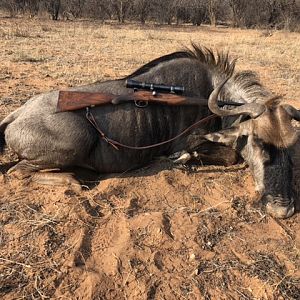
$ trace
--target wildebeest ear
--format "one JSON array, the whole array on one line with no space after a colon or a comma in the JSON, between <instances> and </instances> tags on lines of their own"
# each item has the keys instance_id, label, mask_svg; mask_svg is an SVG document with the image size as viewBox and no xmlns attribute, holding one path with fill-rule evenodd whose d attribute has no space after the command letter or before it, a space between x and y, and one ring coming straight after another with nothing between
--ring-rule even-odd
<instances>
[{"instance_id":1,"label":"wildebeest ear","mask_svg":"<svg viewBox=\"0 0 300 300\"><path fill-rule=\"evenodd\" d=\"M237 126L227 129L222 130L217 132L208 134L204 136L205 138L206 139L212 142L220 143L224 144L228 146L232 146L236 142L239 137L244 136L248 136L252 129L252 120L248 120L248 121L242 123Z\"/></svg>"}]
</instances>

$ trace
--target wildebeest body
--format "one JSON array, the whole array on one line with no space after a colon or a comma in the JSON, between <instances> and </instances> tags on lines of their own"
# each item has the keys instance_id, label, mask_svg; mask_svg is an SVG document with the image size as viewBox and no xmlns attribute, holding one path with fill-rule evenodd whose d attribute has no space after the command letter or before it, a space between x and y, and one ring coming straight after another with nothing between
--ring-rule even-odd
<instances>
[{"instance_id":1,"label":"wildebeest body","mask_svg":"<svg viewBox=\"0 0 300 300\"><path fill-rule=\"evenodd\" d=\"M116 94L125 94L133 91L125 88L125 80L129 78L140 81L185 86L185 96L209 98L208 103L211 110L222 117L204 124L192 132L170 143L152 149L136 150L121 148L117 150L100 138L99 134L85 117L85 110L56 113L58 91L36 96L3 120L0 125L0 151L4 143L3 135L5 132L5 141L22 160L15 168L35 170L54 168L85 167L101 173L112 172L123 172L147 163L156 156L170 154L183 150L191 150L208 140L211 146L217 143L221 143L237 150L248 164L253 174L257 189L268 201L268 211L277 217L290 217L294 211L294 202L291 184L292 167L288 148L294 144L297 136L291 125L291 119L300 120L300 113L292 107L285 107L271 97L271 93L262 86L254 73L249 71L234 73L235 61L230 60L226 54L215 54L210 50L193 46L192 50L177 52L159 58L145 65L127 77L119 80L108 81L71 89L76 91L101 92ZM145 108L138 108L132 102L118 105L108 105L92 108L92 113L99 127L109 138L131 146L145 146L170 139L197 121L211 114L208 107L183 106L179 107L150 104ZM243 103L245 104L231 111L218 109L217 99ZM235 115L244 115L249 116L242 119Z\"/></svg>"},{"instance_id":2,"label":"wildebeest body","mask_svg":"<svg viewBox=\"0 0 300 300\"><path fill-rule=\"evenodd\" d=\"M147 150L133 150L120 148L118 152L99 137L99 133L89 124L85 117L85 110L69 112L56 113L58 92L53 92L32 98L15 113L16 119L6 127L6 142L21 158L29 160L36 164L49 168L75 166L86 167L99 172L121 172L141 165L159 155L168 154L189 148L185 140L193 138L195 144L195 134L189 137L182 138L166 145ZM173 137L196 121L208 115L208 108L195 109L195 107L175 107L150 104L147 108L138 108L132 103L118 105L107 105L96 107L91 110L100 128L111 138L126 144L134 146L144 146L167 140ZM181 84L185 86L186 94L192 96L202 96L207 97L212 89L208 80L209 74L205 69L201 70L202 64L185 58L180 58L175 63L171 61L163 63L147 72L133 78L142 81L170 84ZM110 92L116 94L122 94L132 92L125 88L125 79L123 80L109 81L72 89L93 92ZM217 122L212 121L198 133L202 135L212 130L212 124Z\"/></svg>"}]
</instances>

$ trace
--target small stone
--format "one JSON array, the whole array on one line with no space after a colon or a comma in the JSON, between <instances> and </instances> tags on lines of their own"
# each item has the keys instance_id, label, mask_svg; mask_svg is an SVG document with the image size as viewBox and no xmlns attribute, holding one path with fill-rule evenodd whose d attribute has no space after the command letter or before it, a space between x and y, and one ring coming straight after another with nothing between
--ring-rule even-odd
<instances>
[{"instance_id":1,"label":"small stone","mask_svg":"<svg viewBox=\"0 0 300 300\"><path fill-rule=\"evenodd\" d=\"M194 275L199 275L200 274L200 270L197 268L194 272L193 271Z\"/></svg>"},{"instance_id":2,"label":"small stone","mask_svg":"<svg viewBox=\"0 0 300 300\"><path fill-rule=\"evenodd\" d=\"M190 254L190 258L189 256L190 261L196 260L195 259L196 257L194 253Z\"/></svg>"}]
</instances>

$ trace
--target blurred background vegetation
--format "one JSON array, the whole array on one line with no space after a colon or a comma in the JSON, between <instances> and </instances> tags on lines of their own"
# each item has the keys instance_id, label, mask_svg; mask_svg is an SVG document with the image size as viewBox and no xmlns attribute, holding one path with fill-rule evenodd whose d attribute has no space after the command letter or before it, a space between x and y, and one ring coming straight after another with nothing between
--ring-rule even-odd
<instances>
[{"instance_id":1,"label":"blurred background vegetation","mask_svg":"<svg viewBox=\"0 0 300 300\"><path fill-rule=\"evenodd\" d=\"M160 24L177 24L188 23L197 26L202 24L221 25L244 28L266 28L283 29L291 31L300 31L300 0L162 0L56 0L0 0L0 9L5 12L11 17L23 15L30 17L48 17L54 20L72 20L85 18L102 20L104 22L108 20L115 20L121 23L130 22L139 22L143 24L150 22Z\"/></svg>"}]
</instances>

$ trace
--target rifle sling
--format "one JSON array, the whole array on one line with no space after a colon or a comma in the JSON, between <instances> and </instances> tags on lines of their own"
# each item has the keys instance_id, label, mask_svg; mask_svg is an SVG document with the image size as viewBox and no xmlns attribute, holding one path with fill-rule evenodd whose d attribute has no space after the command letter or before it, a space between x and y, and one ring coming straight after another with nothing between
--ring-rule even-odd
<instances>
[{"instance_id":1,"label":"rifle sling","mask_svg":"<svg viewBox=\"0 0 300 300\"><path fill-rule=\"evenodd\" d=\"M120 142L112 139L107 136L100 128L97 123L90 109L87 106L86 111L86 118L96 130L100 135L101 138L107 143L112 146L115 150L119 150L119 148L122 148L134 150L144 150L158 147L164 145L173 141L185 135L202 124L214 119L218 117L217 115L213 114L207 116L197 121L191 125L175 136L167 140L157 143L144 146L137 146L127 145Z\"/></svg>"}]
</instances>

